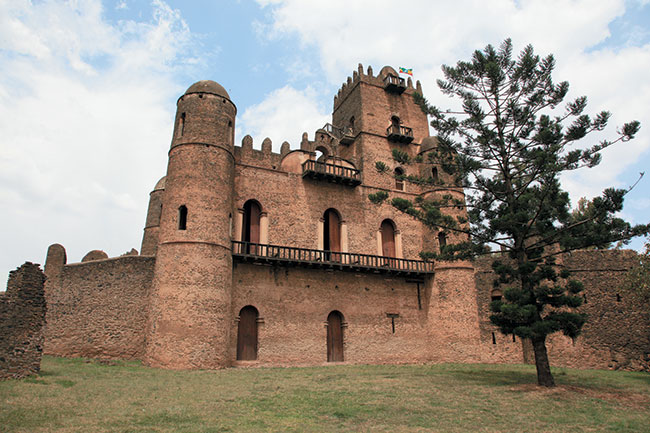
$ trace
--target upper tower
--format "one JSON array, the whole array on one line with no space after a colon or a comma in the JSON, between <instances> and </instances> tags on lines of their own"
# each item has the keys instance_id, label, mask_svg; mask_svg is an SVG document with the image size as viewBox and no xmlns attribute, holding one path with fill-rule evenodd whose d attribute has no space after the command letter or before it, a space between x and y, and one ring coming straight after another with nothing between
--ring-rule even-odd
<instances>
[{"instance_id":1,"label":"upper tower","mask_svg":"<svg viewBox=\"0 0 650 433\"><path fill-rule=\"evenodd\" d=\"M351 144L341 146L340 155L344 158L356 161L359 168L363 170L364 184L389 188L390 179L374 170L375 162L380 161L388 163L392 170L398 168L408 175L406 168L393 166L393 149L397 149L408 154L411 158L415 158L419 151L419 145L423 139L429 135L427 117L413 99L414 93L423 93L419 80L414 88L411 78L405 79L400 77L392 67L386 65L376 77L370 66L365 74L360 63L358 68L342 87L334 99L333 126L352 132L354 139Z\"/></svg>"},{"instance_id":2,"label":"upper tower","mask_svg":"<svg viewBox=\"0 0 650 433\"><path fill-rule=\"evenodd\" d=\"M172 368L217 368L229 365L229 329L232 277L231 233L234 187L234 153L233 142L236 108L225 89L215 81L199 81L191 86L178 100L176 118L163 194L149 324L149 337L147 341L146 359L150 364Z\"/></svg>"}]
</instances>

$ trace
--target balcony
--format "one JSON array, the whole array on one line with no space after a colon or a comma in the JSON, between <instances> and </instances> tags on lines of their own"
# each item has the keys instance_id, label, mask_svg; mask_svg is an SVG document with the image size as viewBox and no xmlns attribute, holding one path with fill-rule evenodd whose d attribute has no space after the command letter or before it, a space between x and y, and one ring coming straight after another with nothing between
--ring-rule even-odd
<instances>
[{"instance_id":1,"label":"balcony","mask_svg":"<svg viewBox=\"0 0 650 433\"><path fill-rule=\"evenodd\" d=\"M311 268L399 275L421 277L434 274L434 263L422 261L353 253L336 252L275 245L260 244L247 242L232 241L232 252L234 261L268 264L275 264L289 266L298 266Z\"/></svg>"},{"instance_id":2,"label":"balcony","mask_svg":"<svg viewBox=\"0 0 650 433\"><path fill-rule=\"evenodd\" d=\"M412 128L407 127L400 125L392 125L387 128L387 136L388 140L407 144L413 141L413 133Z\"/></svg>"},{"instance_id":3,"label":"balcony","mask_svg":"<svg viewBox=\"0 0 650 433\"><path fill-rule=\"evenodd\" d=\"M406 90L406 83L404 79L397 76L391 75L387 75L384 80L384 89L388 92L392 93L401 94Z\"/></svg>"},{"instance_id":4,"label":"balcony","mask_svg":"<svg viewBox=\"0 0 650 433\"><path fill-rule=\"evenodd\" d=\"M341 128L334 126L328 122L322 129L335 138L338 139L341 144L348 145L352 144L355 140L354 132L351 127Z\"/></svg>"},{"instance_id":5,"label":"balcony","mask_svg":"<svg viewBox=\"0 0 650 433\"><path fill-rule=\"evenodd\" d=\"M303 178L307 177L318 180L324 180L328 182L337 183L353 186L358 186L361 182L360 170L356 169L334 164L327 163L311 160L307 160L302 164L303 172Z\"/></svg>"}]
</instances>

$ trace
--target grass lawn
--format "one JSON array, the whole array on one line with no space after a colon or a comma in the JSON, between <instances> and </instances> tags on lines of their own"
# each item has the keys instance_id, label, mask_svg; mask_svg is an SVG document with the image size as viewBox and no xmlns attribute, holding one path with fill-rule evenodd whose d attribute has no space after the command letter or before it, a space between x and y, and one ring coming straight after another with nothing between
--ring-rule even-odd
<instances>
[{"instance_id":1,"label":"grass lawn","mask_svg":"<svg viewBox=\"0 0 650 433\"><path fill-rule=\"evenodd\" d=\"M135 362L100 363L92 360L44 357L40 375L26 379L0 382L0 432L271 432L280 431L303 432L518 432L650 432L650 374L589 370L553 369L558 387L549 390L536 387L535 367L522 365L464 365L456 364L388 366L336 366L301 368L230 369L217 371L170 371L147 368Z\"/></svg>"}]
</instances>

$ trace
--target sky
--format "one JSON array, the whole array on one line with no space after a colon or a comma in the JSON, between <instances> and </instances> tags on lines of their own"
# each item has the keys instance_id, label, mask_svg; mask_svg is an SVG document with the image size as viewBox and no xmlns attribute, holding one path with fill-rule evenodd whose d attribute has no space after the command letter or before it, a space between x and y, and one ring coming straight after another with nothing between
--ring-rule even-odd
<instances>
[{"instance_id":1,"label":"sky","mask_svg":"<svg viewBox=\"0 0 650 433\"><path fill-rule=\"evenodd\" d=\"M399 2L380 0L250 0L190 1L82 0L54 1L0 0L0 279L26 261L44 264L47 247L58 242L67 249L68 263L79 262L86 253L98 248L112 257L140 247L150 190L165 173L177 98L194 82L208 78L223 84L237 107L236 144L248 133L258 149L265 137L271 138L275 152L284 140L297 149L303 132L312 133L330 120L334 94L360 63L378 71L385 65L411 68L430 102L444 108L454 104L436 88L436 80L442 78L441 65L469 59L474 50L512 38L516 53L530 43L540 55L554 54L556 61L555 80L571 83L568 100L585 94L589 101L587 112L612 111L609 129L588 142L616 135L616 127L635 119L643 123L636 139L603 151L603 161L597 169L576 171L562 179L573 200L598 195L605 187L629 187L650 164L650 0L404 0ZM622 216L634 224L650 221L650 172L628 195ZM643 241L636 240L630 246L639 250Z\"/></svg>"}]
</instances>

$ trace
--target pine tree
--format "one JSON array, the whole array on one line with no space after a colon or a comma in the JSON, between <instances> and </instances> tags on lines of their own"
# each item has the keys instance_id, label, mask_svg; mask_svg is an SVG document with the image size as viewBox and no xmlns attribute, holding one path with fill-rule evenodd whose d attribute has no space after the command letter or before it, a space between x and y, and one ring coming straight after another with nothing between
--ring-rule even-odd
<instances>
[{"instance_id":1,"label":"pine tree","mask_svg":"<svg viewBox=\"0 0 650 433\"><path fill-rule=\"evenodd\" d=\"M465 234L468 241L445 246L439 253L424 254L442 260L462 259L488 253L495 247L507 253L504 259L494 260L493 268L497 276L496 284L504 288L502 300L491 302L491 320L504 333L530 339L534 350L539 385L554 386L546 349L546 337L557 331L575 339L585 322L585 316L574 310L582 304L581 283L571 279L569 273L556 264L555 258L564 252L590 247L605 248L613 242L628 239L648 232L649 225L632 226L615 215L621 210L627 190L610 188L572 213L568 194L561 189L560 174L586 167L597 167L604 148L630 141L641 127L638 121L622 125L614 139L578 148L576 144L593 132L605 130L611 113L601 112L592 117L584 113L588 98L581 97L565 104L565 111L557 115L569 88L568 82L554 83L551 76L556 62L552 55L542 58L535 54L532 46L527 46L516 59L512 59L512 45L509 38L497 49L490 45L474 52L470 61L459 61L456 66L443 66L444 79L437 82L443 93L462 100L462 112L443 111L416 94L417 100L432 119L431 124L437 133L438 147L427 155L427 160L438 165L465 189L469 221L447 215L439 209L457 205L449 195L436 200L417 199L413 202L397 198L392 199L393 206L419 219L434 229Z\"/></svg>"}]
</instances>

